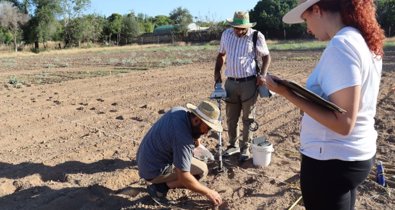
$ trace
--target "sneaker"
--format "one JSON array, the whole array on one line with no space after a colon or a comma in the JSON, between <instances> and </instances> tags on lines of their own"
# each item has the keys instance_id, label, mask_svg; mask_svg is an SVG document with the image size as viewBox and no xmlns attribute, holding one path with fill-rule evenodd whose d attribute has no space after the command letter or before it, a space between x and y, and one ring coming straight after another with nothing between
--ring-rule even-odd
<instances>
[{"instance_id":1,"label":"sneaker","mask_svg":"<svg viewBox=\"0 0 395 210\"><path fill-rule=\"evenodd\" d=\"M239 159L240 162L244 162L251 158L251 153L250 155L249 147L243 147L243 149L241 151Z\"/></svg>"},{"instance_id":2,"label":"sneaker","mask_svg":"<svg viewBox=\"0 0 395 210\"><path fill-rule=\"evenodd\" d=\"M223 155L224 156L230 156L236 154L240 152L240 148L238 147L236 147L231 145L229 146L228 146Z\"/></svg>"},{"instance_id":3,"label":"sneaker","mask_svg":"<svg viewBox=\"0 0 395 210\"><path fill-rule=\"evenodd\" d=\"M149 195L155 203L156 203L162 206L168 206L169 204L169 200L165 197L167 196L167 192L163 193L164 192L159 192L155 184L153 184L148 186L147 187L147 191Z\"/></svg>"}]
</instances>

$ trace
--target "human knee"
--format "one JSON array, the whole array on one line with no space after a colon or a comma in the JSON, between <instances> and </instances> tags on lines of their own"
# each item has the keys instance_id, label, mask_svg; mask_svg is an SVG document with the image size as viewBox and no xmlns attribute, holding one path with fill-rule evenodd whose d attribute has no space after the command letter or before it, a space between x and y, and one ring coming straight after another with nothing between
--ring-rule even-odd
<instances>
[{"instance_id":1,"label":"human knee","mask_svg":"<svg viewBox=\"0 0 395 210\"><path fill-rule=\"evenodd\" d=\"M201 169L201 173L199 174L198 174L200 178L198 180L202 179L206 177L208 173L208 169L207 165L203 165L202 167L201 165L200 171Z\"/></svg>"},{"instance_id":2,"label":"human knee","mask_svg":"<svg viewBox=\"0 0 395 210\"><path fill-rule=\"evenodd\" d=\"M193 175L197 180L200 180L206 177L208 173L208 169L207 165L203 165L199 167L198 168Z\"/></svg>"}]
</instances>

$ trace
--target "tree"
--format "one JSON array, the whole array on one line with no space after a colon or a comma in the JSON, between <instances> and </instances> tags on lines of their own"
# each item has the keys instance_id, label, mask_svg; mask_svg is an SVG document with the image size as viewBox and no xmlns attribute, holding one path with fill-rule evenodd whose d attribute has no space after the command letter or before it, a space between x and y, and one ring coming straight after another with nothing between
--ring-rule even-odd
<instances>
[{"instance_id":1,"label":"tree","mask_svg":"<svg viewBox=\"0 0 395 210\"><path fill-rule=\"evenodd\" d=\"M30 4L30 0L21 0L23 1L17 0L0 0L1 3L1 1L4 2L9 2L13 4L11 5L13 5L19 9L19 11L25 14L28 14L28 9Z\"/></svg>"},{"instance_id":2,"label":"tree","mask_svg":"<svg viewBox=\"0 0 395 210\"><path fill-rule=\"evenodd\" d=\"M105 17L100 16L96 15L88 15L84 17L85 20L89 25L87 33L89 34L89 37L90 41L95 42L97 42L102 39L102 35L103 31L106 21Z\"/></svg>"},{"instance_id":3,"label":"tree","mask_svg":"<svg viewBox=\"0 0 395 210\"><path fill-rule=\"evenodd\" d=\"M57 29L57 25L58 23L56 19L57 15L61 14L62 10L60 4L60 0L31 0L31 6L34 7L34 14L24 29L24 36L25 40L29 43L35 43L35 50L38 51L40 42L44 43L44 47L46 47L46 42L51 39L52 35L56 33Z\"/></svg>"},{"instance_id":4,"label":"tree","mask_svg":"<svg viewBox=\"0 0 395 210\"><path fill-rule=\"evenodd\" d=\"M378 20L381 25L385 31L387 35L387 36L391 36L395 33L391 32L394 30L395 26L395 0L377 0L376 2L377 10L377 14Z\"/></svg>"},{"instance_id":5,"label":"tree","mask_svg":"<svg viewBox=\"0 0 395 210\"><path fill-rule=\"evenodd\" d=\"M154 29L153 18L150 17L145 14L139 13L136 18L136 19L139 24L139 30L140 32L149 33L153 32ZM134 13L130 13L133 14L134 16Z\"/></svg>"},{"instance_id":6,"label":"tree","mask_svg":"<svg viewBox=\"0 0 395 210\"><path fill-rule=\"evenodd\" d=\"M11 33L10 34L9 30L5 29L2 27L0 27L0 43L5 44L9 44L13 42L13 37Z\"/></svg>"},{"instance_id":7,"label":"tree","mask_svg":"<svg viewBox=\"0 0 395 210\"><path fill-rule=\"evenodd\" d=\"M90 5L91 1L92 0L60 0L60 5L62 9L63 19L67 21L75 18L80 17L82 16L82 12Z\"/></svg>"},{"instance_id":8,"label":"tree","mask_svg":"<svg viewBox=\"0 0 395 210\"><path fill-rule=\"evenodd\" d=\"M88 15L72 19L64 30L64 33L70 34L65 41L66 47L76 46L80 47L82 42L97 42L100 38L103 28L105 20L102 17L93 15Z\"/></svg>"},{"instance_id":9,"label":"tree","mask_svg":"<svg viewBox=\"0 0 395 210\"><path fill-rule=\"evenodd\" d=\"M12 33L15 51L16 53L18 48L17 44L17 40L18 36L20 33L21 26L25 24L29 19L29 16L25 14L20 12L18 8L12 5L12 3L8 2L1 2L0 5L0 25L7 29Z\"/></svg>"},{"instance_id":10,"label":"tree","mask_svg":"<svg viewBox=\"0 0 395 210\"><path fill-rule=\"evenodd\" d=\"M178 7L171 12L169 16L172 21L173 24L178 25L177 30L177 32L186 34L188 30L187 25L193 22L193 17L190 13L189 10Z\"/></svg>"},{"instance_id":11,"label":"tree","mask_svg":"<svg viewBox=\"0 0 395 210\"><path fill-rule=\"evenodd\" d=\"M172 20L173 24L181 24L186 22L187 23L191 23L193 22L193 18L189 11L190 10L184 9L181 7L179 7L175 9L168 15L171 17L168 17Z\"/></svg>"},{"instance_id":12,"label":"tree","mask_svg":"<svg viewBox=\"0 0 395 210\"><path fill-rule=\"evenodd\" d=\"M256 5L253 10L250 11L251 22L257 22L256 29L264 33L267 38L281 38L285 39L289 37L296 38L301 38L296 36L304 36L304 32L305 30L303 24L289 25L282 22L282 17L292 8L297 5L297 0L260 0Z\"/></svg>"},{"instance_id":13,"label":"tree","mask_svg":"<svg viewBox=\"0 0 395 210\"><path fill-rule=\"evenodd\" d=\"M168 16L160 15L156 16L153 19L154 28L155 27L165 25L169 25L172 21Z\"/></svg>"},{"instance_id":14,"label":"tree","mask_svg":"<svg viewBox=\"0 0 395 210\"><path fill-rule=\"evenodd\" d=\"M108 40L110 43L113 34L115 34L117 35L117 39L116 44L118 45L119 43L121 30L122 28L122 15L121 15L117 13L113 13L112 15L107 18L107 25L105 29L106 33L108 36Z\"/></svg>"},{"instance_id":15,"label":"tree","mask_svg":"<svg viewBox=\"0 0 395 210\"><path fill-rule=\"evenodd\" d=\"M74 30L79 29L83 30L86 28L82 27L79 27L75 24L79 24L74 21L76 19L83 20L85 20L80 18L83 12L91 2L90 0L60 0L60 5L62 9L63 20L62 21L63 27L65 30L63 34L63 38L66 46L70 44L75 44L72 42L74 42L76 38L75 34L71 34L70 32L76 33L80 33ZM73 22L73 26L67 26L71 23L69 22ZM81 40L78 40L78 47ZM81 31L81 34L85 32ZM83 25L84 25L84 23L80 23Z\"/></svg>"},{"instance_id":16,"label":"tree","mask_svg":"<svg viewBox=\"0 0 395 210\"><path fill-rule=\"evenodd\" d=\"M136 37L140 34L140 30L138 20L137 22L136 18L133 13L131 13L123 17L122 26L122 37L123 37L125 41L123 42L126 44L130 43L130 40L135 37Z\"/></svg>"}]
</instances>

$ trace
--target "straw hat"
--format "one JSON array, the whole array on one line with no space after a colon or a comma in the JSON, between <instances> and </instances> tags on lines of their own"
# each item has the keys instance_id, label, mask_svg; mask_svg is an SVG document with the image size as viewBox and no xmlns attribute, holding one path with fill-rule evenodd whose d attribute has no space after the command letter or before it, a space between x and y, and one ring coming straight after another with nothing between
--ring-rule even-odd
<instances>
[{"instance_id":1,"label":"straw hat","mask_svg":"<svg viewBox=\"0 0 395 210\"><path fill-rule=\"evenodd\" d=\"M242 11L238 11L234 13L234 15L233 19L227 19L228 24L232 26L232 27L241 28L250 28L255 26L256 25L255 21L254 23L250 23L249 17L249 13L247 12Z\"/></svg>"},{"instance_id":2,"label":"straw hat","mask_svg":"<svg viewBox=\"0 0 395 210\"><path fill-rule=\"evenodd\" d=\"M188 103L186 106L188 109L203 121L210 127L214 130L218 132L222 132L223 129L221 123L219 119L220 112L218 107L212 103L207 101L202 101L197 107L194 105Z\"/></svg>"},{"instance_id":3,"label":"straw hat","mask_svg":"<svg viewBox=\"0 0 395 210\"><path fill-rule=\"evenodd\" d=\"M284 16L282 19L284 23L291 24L299 23L303 23L304 21L301 17L301 16L303 13L305 11L310 7L316 3L320 1L321 0L299 0L299 2L297 6L291 10L286 14Z\"/></svg>"}]
</instances>

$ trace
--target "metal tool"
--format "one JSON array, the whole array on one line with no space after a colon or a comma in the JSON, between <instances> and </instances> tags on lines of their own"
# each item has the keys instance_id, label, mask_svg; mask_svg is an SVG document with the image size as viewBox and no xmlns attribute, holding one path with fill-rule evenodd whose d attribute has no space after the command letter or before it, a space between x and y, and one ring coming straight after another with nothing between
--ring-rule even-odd
<instances>
[{"instance_id":1,"label":"metal tool","mask_svg":"<svg viewBox=\"0 0 395 210\"><path fill-rule=\"evenodd\" d=\"M215 84L215 88L214 90L210 96L210 99L213 99L217 101L219 110L220 111L219 120L222 125L221 103L223 99L224 101L227 97L227 96L226 92L222 86L222 83L217 83ZM218 132L218 167L213 169L218 173L225 172L226 170L227 169L223 166L222 153L222 132Z\"/></svg>"}]
</instances>

